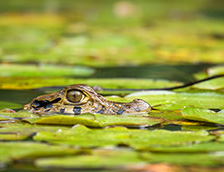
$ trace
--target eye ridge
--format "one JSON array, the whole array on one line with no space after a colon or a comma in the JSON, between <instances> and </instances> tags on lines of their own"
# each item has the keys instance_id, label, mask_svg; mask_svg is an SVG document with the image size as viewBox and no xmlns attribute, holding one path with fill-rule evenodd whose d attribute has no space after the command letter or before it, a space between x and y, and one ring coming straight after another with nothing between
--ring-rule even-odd
<instances>
[{"instance_id":1,"label":"eye ridge","mask_svg":"<svg viewBox=\"0 0 224 172\"><path fill-rule=\"evenodd\" d=\"M82 91L74 89L72 90L68 90L67 93L66 97L68 101L75 103L79 103L80 102L84 99L85 95Z\"/></svg>"}]
</instances>

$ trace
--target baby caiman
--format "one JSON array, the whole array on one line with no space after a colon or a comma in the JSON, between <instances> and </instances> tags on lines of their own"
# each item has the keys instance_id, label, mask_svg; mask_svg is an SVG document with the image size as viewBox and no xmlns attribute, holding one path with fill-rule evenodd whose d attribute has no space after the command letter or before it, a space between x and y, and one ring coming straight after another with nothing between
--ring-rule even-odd
<instances>
[{"instance_id":1,"label":"baby caiman","mask_svg":"<svg viewBox=\"0 0 224 172\"><path fill-rule=\"evenodd\" d=\"M77 115L85 113L100 114L109 114L114 115L134 113L141 112L148 112L151 110L151 106L148 103L141 99L135 99L131 102L127 103L115 102L107 100L101 95L97 93L90 87L86 85L82 84L73 85L67 86L63 89L54 93L46 95L42 95L35 98L28 104L24 106L24 109L30 111L34 113L43 114L72 114Z\"/></svg>"}]
</instances>

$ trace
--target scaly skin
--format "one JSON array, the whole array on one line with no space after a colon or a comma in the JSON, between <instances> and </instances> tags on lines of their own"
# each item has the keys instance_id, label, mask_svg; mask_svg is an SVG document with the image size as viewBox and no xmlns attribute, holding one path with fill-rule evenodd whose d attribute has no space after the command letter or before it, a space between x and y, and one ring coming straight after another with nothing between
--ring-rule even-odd
<instances>
[{"instance_id":1,"label":"scaly skin","mask_svg":"<svg viewBox=\"0 0 224 172\"><path fill-rule=\"evenodd\" d=\"M151 106L143 100L139 99L134 99L132 102L126 103L115 102L106 100L102 95L98 94L90 87L86 85L82 84L78 84L76 85L71 85L66 87L58 92L46 95L39 96L31 101L31 103L24 106L24 109L30 111L34 113L43 114L52 114L56 113L63 114L72 114L77 115L85 113L102 114L109 114L113 115L133 113L140 112L148 112L151 110ZM68 92L73 90L81 92L82 96L82 100L78 102L73 102L68 100L67 96Z\"/></svg>"}]
</instances>

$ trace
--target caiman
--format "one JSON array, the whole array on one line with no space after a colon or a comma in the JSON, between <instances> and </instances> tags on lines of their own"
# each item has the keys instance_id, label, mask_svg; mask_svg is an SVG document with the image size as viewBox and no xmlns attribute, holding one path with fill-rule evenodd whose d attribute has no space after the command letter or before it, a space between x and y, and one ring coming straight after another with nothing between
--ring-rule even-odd
<instances>
[{"instance_id":1,"label":"caiman","mask_svg":"<svg viewBox=\"0 0 224 172\"><path fill-rule=\"evenodd\" d=\"M93 88L83 84L78 84L74 85L67 86L63 89L54 93L46 95L42 95L35 98L28 104L24 106L24 109L30 111L34 113L43 114L72 114L77 115L85 113L100 114L106 114L117 115L134 113L143 112L148 112L151 110L151 106L148 103L141 99L135 99L131 102L126 103L116 102L111 101L107 100L101 95L95 92Z\"/></svg>"}]
</instances>

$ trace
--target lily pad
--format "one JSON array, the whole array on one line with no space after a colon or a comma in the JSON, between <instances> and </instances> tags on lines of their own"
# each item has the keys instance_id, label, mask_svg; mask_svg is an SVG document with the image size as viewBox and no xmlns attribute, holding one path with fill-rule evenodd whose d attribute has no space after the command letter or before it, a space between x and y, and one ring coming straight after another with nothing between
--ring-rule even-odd
<instances>
[{"instance_id":1,"label":"lily pad","mask_svg":"<svg viewBox=\"0 0 224 172\"><path fill-rule=\"evenodd\" d=\"M196 84L191 87L195 88L202 89L207 89L214 90L223 89L224 87L224 75L223 77L214 79L207 81L205 81L201 83Z\"/></svg>"},{"instance_id":2,"label":"lily pad","mask_svg":"<svg viewBox=\"0 0 224 172\"><path fill-rule=\"evenodd\" d=\"M69 130L51 133L52 132L40 132L35 135L33 140L42 141L46 141L50 143L59 144L65 144L77 146L82 147L97 147L114 146L118 145L123 144L127 145L136 149L146 149L152 146L165 146L185 145L195 143L204 142L212 140L216 136L209 135L206 131L190 132L173 131L159 130L152 131L148 130L140 130L128 129L121 127L110 128L104 129L89 129L83 126L77 126Z\"/></svg>"},{"instance_id":3,"label":"lily pad","mask_svg":"<svg viewBox=\"0 0 224 172\"><path fill-rule=\"evenodd\" d=\"M125 97L125 100L131 100L134 98L140 98L146 101L157 109L164 110L173 110L182 109L187 106L203 108L218 109L223 109L224 107L224 94L220 92L204 91L199 91L201 92L196 91L186 92L180 92L180 93L169 91L144 91L140 92L137 92L130 94ZM112 98L114 99L109 99L112 100L116 100L116 98Z\"/></svg>"},{"instance_id":4,"label":"lily pad","mask_svg":"<svg viewBox=\"0 0 224 172\"><path fill-rule=\"evenodd\" d=\"M222 130L213 132L211 133L214 134L217 136L217 141L220 142L224 142L224 130Z\"/></svg>"},{"instance_id":5,"label":"lily pad","mask_svg":"<svg viewBox=\"0 0 224 172\"><path fill-rule=\"evenodd\" d=\"M218 78L202 82L203 83L199 83L192 86L193 88L204 89L209 89L213 90L222 89L224 88L224 76L219 78ZM224 65L220 65L220 66L211 67L209 68L205 71L194 74L194 77L198 79L204 79L208 77L210 77L216 75L220 75L224 74Z\"/></svg>"},{"instance_id":6,"label":"lily pad","mask_svg":"<svg viewBox=\"0 0 224 172\"><path fill-rule=\"evenodd\" d=\"M224 125L224 113L218 113L210 110L198 108L192 107L188 107L184 109L183 108L182 114L185 119L198 121L211 123L215 123Z\"/></svg>"},{"instance_id":7,"label":"lily pad","mask_svg":"<svg viewBox=\"0 0 224 172\"><path fill-rule=\"evenodd\" d=\"M123 149L111 150L107 150L99 149L97 150L93 150L91 154L90 155L86 155L70 156L58 158L44 158L36 160L35 163L38 167L47 168L67 168L71 169L73 168L78 169L82 168L87 169L105 169L109 168L111 169L124 168L131 165L140 165L147 164L139 157L138 153L130 150Z\"/></svg>"},{"instance_id":8,"label":"lily pad","mask_svg":"<svg viewBox=\"0 0 224 172\"><path fill-rule=\"evenodd\" d=\"M152 147L149 149L151 152L168 153L201 153L212 152L223 151L224 149L224 143L214 142L209 142L205 143L202 143L189 145L183 146L170 146L156 147Z\"/></svg>"},{"instance_id":9,"label":"lily pad","mask_svg":"<svg viewBox=\"0 0 224 172\"><path fill-rule=\"evenodd\" d=\"M1 77L0 84L0 88L5 89L29 89L42 87L55 86L60 86L65 85L80 84L80 83L89 85L90 86L94 86L96 85L107 88L136 88L140 89L155 88L162 88L172 86L180 85L180 83L166 80L162 80L142 79L138 79L116 78L104 79L98 78L100 79L75 79L71 77L58 77L50 78L52 79L41 77L43 78L29 78L15 77L17 78L11 77Z\"/></svg>"},{"instance_id":10,"label":"lily pad","mask_svg":"<svg viewBox=\"0 0 224 172\"><path fill-rule=\"evenodd\" d=\"M202 123L204 124L190 125L184 125L180 128L184 131L192 131L207 130L207 131L210 130L215 130L220 129L220 126L215 125L217 124L211 125L206 125L203 121Z\"/></svg>"},{"instance_id":11,"label":"lily pad","mask_svg":"<svg viewBox=\"0 0 224 172\"><path fill-rule=\"evenodd\" d=\"M38 118L26 119L22 121L27 121L33 124L46 124L63 125L68 125L70 126L78 124L82 124L87 126L96 127L100 127L100 124L96 121L93 119L95 118L94 115L90 114L85 114L77 116L69 115L70 116L62 115L54 115L47 117Z\"/></svg>"},{"instance_id":12,"label":"lily pad","mask_svg":"<svg viewBox=\"0 0 224 172\"><path fill-rule=\"evenodd\" d=\"M27 121L33 124L44 124L65 125L71 125L82 124L91 127L103 127L116 125L127 126L150 126L158 124L164 122L164 119L162 118L149 117L147 114L143 115L117 115L119 116L113 115L107 115L95 114L97 115L89 114L82 114L78 116L68 115L56 115L45 117L47 116L40 118L34 118L24 119L24 121Z\"/></svg>"},{"instance_id":13,"label":"lily pad","mask_svg":"<svg viewBox=\"0 0 224 172\"><path fill-rule=\"evenodd\" d=\"M0 158L0 162L1 166L3 164L13 163L11 162L15 160L28 159L33 159L47 157L57 156L74 155L78 154L83 151L79 150L77 150L73 148L70 148L58 146L52 146L45 144L41 143L25 142L0 142L0 153L1 151Z\"/></svg>"},{"instance_id":14,"label":"lily pad","mask_svg":"<svg viewBox=\"0 0 224 172\"><path fill-rule=\"evenodd\" d=\"M14 111L13 113L11 109L2 109L1 111L0 109L0 114L4 116L8 117L12 119L16 119L29 118L36 118L40 116L38 114L34 114L30 112L24 110L20 110L17 112Z\"/></svg>"},{"instance_id":15,"label":"lily pad","mask_svg":"<svg viewBox=\"0 0 224 172\"><path fill-rule=\"evenodd\" d=\"M8 102L2 101L0 101L0 109L6 108L15 109L22 108L23 106L19 104L15 103Z\"/></svg>"},{"instance_id":16,"label":"lily pad","mask_svg":"<svg viewBox=\"0 0 224 172\"><path fill-rule=\"evenodd\" d=\"M64 129L64 130L69 129L69 127L63 126L50 126L40 125L42 126L36 125L32 125L27 123L17 122L15 123L0 123L0 140L23 140L29 137L30 137L36 133L42 131L55 132L59 130Z\"/></svg>"},{"instance_id":17,"label":"lily pad","mask_svg":"<svg viewBox=\"0 0 224 172\"><path fill-rule=\"evenodd\" d=\"M221 65L217 66L208 68L206 71L204 71L194 74L194 77L198 79L202 79L216 75L219 75L224 74L224 65Z\"/></svg>"},{"instance_id":18,"label":"lily pad","mask_svg":"<svg viewBox=\"0 0 224 172\"><path fill-rule=\"evenodd\" d=\"M187 154L179 153L174 154L166 153L143 153L141 156L143 159L150 163L165 163L178 165L195 166L215 166L224 165L224 156L223 152L216 152L218 153L213 153L209 154L203 153L192 154L192 153Z\"/></svg>"},{"instance_id":19,"label":"lily pad","mask_svg":"<svg viewBox=\"0 0 224 172\"><path fill-rule=\"evenodd\" d=\"M74 66L76 67L66 66L44 65L45 64L39 65L29 65L11 64L0 64L0 77L33 77L31 78L40 77L51 77L70 76L83 76L89 76L93 74L94 70L94 69L88 67Z\"/></svg>"}]
</instances>

